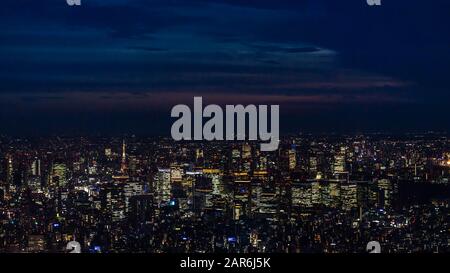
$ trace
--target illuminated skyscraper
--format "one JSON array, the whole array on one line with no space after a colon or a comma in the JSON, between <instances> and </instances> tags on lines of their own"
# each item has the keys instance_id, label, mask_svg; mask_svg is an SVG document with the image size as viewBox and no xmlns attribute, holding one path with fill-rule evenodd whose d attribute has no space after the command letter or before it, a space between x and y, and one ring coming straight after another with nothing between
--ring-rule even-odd
<instances>
[{"instance_id":1,"label":"illuminated skyscraper","mask_svg":"<svg viewBox=\"0 0 450 273\"><path fill-rule=\"evenodd\" d=\"M241 161L242 163L241 157L241 153L240 149L236 148L233 148L231 151L231 164L230 168L232 172L239 172L242 170L242 166Z\"/></svg>"},{"instance_id":2,"label":"illuminated skyscraper","mask_svg":"<svg viewBox=\"0 0 450 273\"><path fill-rule=\"evenodd\" d=\"M243 159L247 159L251 158L251 146L248 144L244 144L242 147L242 157Z\"/></svg>"},{"instance_id":3,"label":"illuminated skyscraper","mask_svg":"<svg viewBox=\"0 0 450 273\"><path fill-rule=\"evenodd\" d=\"M142 182L138 181L128 181L124 186L124 193L125 197L126 211L130 210L129 209L130 201L131 197L138 195L142 195L144 192L144 186Z\"/></svg>"},{"instance_id":4,"label":"illuminated skyscraper","mask_svg":"<svg viewBox=\"0 0 450 273\"><path fill-rule=\"evenodd\" d=\"M138 159L134 156L130 156L132 155L128 156L128 164L129 174L131 175L135 175L137 174L138 166Z\"/></svg>"},{"instance_id":5,"label":"illuminated skyscraper","mask_svg":"<svg viewBox=\"0 0 450 273\"><path fill-rule=\"evenodd\" d=\"M335 208L339 206L341 200L340 199L340 193L341 185L342 181L336 180L330 180L328 181L324 181L321 185L320 189L321 195L321 204L322 204L327 207L331 207Z\"/></svg>"},{"instance_id":6,"label":"illuminated skyscraper","mask_svg":"<svg viewBox=\"0 0 450 273\"><path fill-rule=\"evenodd\" d=\"M289 169L291 171L295 169L297 165L296 152L294 148L292 148L288 150Z\"/></svg>"},{"instance_id":7,"label":"illuminated skyscraper","mask_svg":"<svg viewBox=\"0 0 450 273\"><path fill-rule=\"evenodd\" d=\"M54 186L64 187L66 185L67 181L67 169L65 164L59 163L58 164L54 164L52 174L52 178L51 185Z\"/></svg>"},{"instance_id":8,"label":"illuminated skyscraper","mask_svg":"<svg viewBox=\"0 0 450 273\"><path fill-rule=\"evenodd\" d=\"M122 220L125 216L125 211L126 207L125 203L124 184L122 181L117 180L112 183L110 183L103 185L100 191L101 207L102 211L109 217L110 217L111 221L116 222Z\"/></svg>"},{"instance_id":9,"label":"illuminated skyscraper","mask_svg":"<svg viewBox=\"0 0 450 273\"><path fill-rule=\"evenodd\" d=\"M319 180L311 180L311 201L313 205L321 205L322 203L321 185L321 181Z\"/></svg>"},{"instance_id":10,"label":"illuminated skyscraper","mask_svg":"<svg viewBox=\"0 0 450 273\"><path fill-rule=\"evenodd\" d=\"M377 183L379 196L378 197L378 204L379 206L384 208L388 208L391 206L391 202L393 191L392 185L389 179L379 179Z\"/></svg>"},{"instance_id":11,"label":"illuminated skyscraper","mask_svg":"<svg viewBox=\"0 0 450 273\"><path fill-rule=\"evenodd\" d=\"M159 203L163 202L168 202L170 201L171 193L171 170L169 169L158 169L158 172L156 173L155 182L155 194L156 192L155 200Z\"/></svg>"},{"instance_id":12,"label":"illuminated skyscraper","mask_svg":"<svg viewBox=\"0 0 450 273\"><path fill-rule=\"evenodd\" d=\"M125 174L127 170L126 157L126 144L124 139L122 145L122 150L121 167L121 173L124 174Z\"/></svg>"},{"instance_id":13,"label":"illuminated skyscraper","mask_svg":"<svg viewBox=\"0 0 450 273\"><path fill-rule=\"evenodd\" d=\"M247 214L247 216L250 211L251 191L251 182L248 180L235 180L234 183L234 207L235 219L239 219L241 215L246 214Z\"/></svg>"},{"instance_id":14,"label":"illuminated skyscraper","mask_svg":"<svg viewBox=\"0 0 450 273\"><path fill-rule=\"evenodd\" d=\"M304 181L305 182L299 181L297 181L292 184L292 195L291 200L293 208L294 207L305 208L312 207L312 184L313 183Z\"/></svg>"},{"instance_id":15,"label":"illuminated skyscraper","mask_svg":"<svg viewBox=\"0 0 450 273\"><path fill-rule=\"evenodd\" d=\"M7 165L6 166L6 182L8 186L11 186L13 181L13 175L14 171L13 166L13 160L11 155L7 155L6 160Z\"/></svg>"},{"instance_id":16,"label":"illuminated skyscraper","mask_svg":"<svg viewBox=\"0 0 450 273\"><path fill-rule=\"evenodd\" d=\"M183 174L183 170L181 165L176 164L172 164L170 170L170 177L171 183L180 182L182 181Z\"/></svg>"},{"instance_id":17,"label":"illuminated skyscraper","mask_svg":"<svg viewBox=\"0 0 450 273\"><path fill-rule=\"evenodd\" d=\"M40 159L36 158L35 158L32 163L31 170L33 176L41 176L41 163Z\"/></svg>"},{"instance_id":18,"label":"illuminated skyscraper","mask_svg":"<svg viewBox=\"0 0 450 273\"><path fill-rule=\"evenodd\" d=\"M13 172L14 174L12 156L10 155L6 155L2 165L1 167L0 186L3 190L4 194L10 193L9 192L11 185L12 187L13 179Z\"/></svg>"},{"instance_id":19,"label":"illuminated skyscraper","mask_svg":"<svg viewBox=\"0 0 450 273\"><path fill-rule=\"evenodd\" d=\"M309 159L308 165L309 171L309 177L312 178L317 178L318 170L318 164L317 157L313 156L312 155Z\"/></svg>"},{"instance_id":20,"label":"illuminated skyscraper","mask_svg":"<svg viewBox=\"0 0 450 273\"><path fill-rule=\"evenodd\" d=\"M41 178L38 176L33 176L28 179L28 185L30 188L32 192L39 192L41 189Z\"/></svg>"},{"instance_id":21,"label":"illuminated skyscraper","mask_svg":"<svg viewBox=\"0 0 450 273\"><path fill-rule=\"evenodd\" d=\"M193 195L193 205L194 211L199 212L203 209L212 207L213 203L212 204L212 199L213 195L212 194L213 190L212 179L208 177L201 175L196 175L195 178L194 182Z\"/></svg>"},{"instance_id":22,"label":"illuminated skyscraper","mask_svg":"<svg viewBox=\"0 0 450 273\"><path fill-rule=\"evenodd\" d=\"M345 166L346 160L345 155L346 157L346 148L344 147L340 147L340 151L336 154L334 158L333 171L334 173L343 172L345 171Z\"/></svg>"},{"instance_id":23,"label":"illuminated skyscraper","mask_svg":"<svg viewBox=\"0 0 450 273\"><path fill-rule=\"evenodd\" d=\"M251 171L252 163L252 147L248 144L244 144L242 147L242 171L249 172Z\"/></svg>"},{"instance_id":24,"label":"illuminated skyscraper","mask_svg":"<svg viewBox=\"0 0 450 273\"><path fill-rule=\"evenodd\" d=\"M350 183L345 183L341 184L341 197L342 209L345 210L350 210L357 207L358 205L357 198L358 200L357 191L357 184L352 182L348 182Z\"/></svg>"}]
</instances>

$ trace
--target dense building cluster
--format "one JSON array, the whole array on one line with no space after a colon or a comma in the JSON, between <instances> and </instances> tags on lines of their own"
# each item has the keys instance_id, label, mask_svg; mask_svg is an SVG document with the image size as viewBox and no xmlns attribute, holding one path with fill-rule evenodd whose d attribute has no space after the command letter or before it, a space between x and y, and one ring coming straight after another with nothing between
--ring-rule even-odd
<instances>
[{"instance_id":1,"label":"dense building cluster","mask_svg":"<svg viewBox=\"0 0 450 273\"><path fill-rule=\"evenodd\" d=\"M168 138L156 137L96 137L0 138L0 252L64 252L68 242L74 240L80 242L83 252L192 252L199 253L216 252L247 253L364 252L367 241L378 240L384 252L450 252L450 183L450 139L447 135L427 133L397 136L376 134L344 136L339 135L299 135L283 137L276 152L261 152L257 142L175 142Z\"/></svg>"}]
</instances>

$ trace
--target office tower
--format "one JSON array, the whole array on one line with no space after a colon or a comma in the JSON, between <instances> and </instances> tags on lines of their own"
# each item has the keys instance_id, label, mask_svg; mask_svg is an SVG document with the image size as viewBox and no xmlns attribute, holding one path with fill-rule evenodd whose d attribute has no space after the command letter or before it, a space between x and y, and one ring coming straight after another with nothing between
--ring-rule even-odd
<instances>
[{"instance_id":1,"label":"office tower","mask_svg":"<svg viewBox=\"0 0 450 273\"><path fill-rule=\"evenodd\" d=\"M205 177L207 177L211 179L212 183L212 194L221 197L219 198L223 198L227 197L227 194L224 186L223 177L217 170L217 173L213 173L207 174L204 173Z\"/></svg>"},{"instance_id":2,"label":"office tower","mask_svg":"<svg viewBox=\"0 0 450 273\"><path fill-rule=\"evenodd\" d=\"M386 179L381 179L377 181L378 193L379 193L378 200L378 206L384 208L389 208L391 205L393 190L392 184L390 180Z\"/></svg>"},{"instance_id":3,"label":"office tower","mask_svg":"<svg viewBox=\"0 0 450 273\"><path fill-rule=\"evenodd\" d=\"M372 182L370 181L358 181L357 184L357 198L358 206L363 209L367 209L370 205L370 189Z\"/></svg>"},{"instance_id":4,"label":"office tower","mask_svg":"<svg viewBox=\"0 0 450 273\"><path fill-rule=\"evenodd\" d=\"M320 190L321 196L321 204L325 206L326 207L335 208L339 207L341 199L341 181L331 180L327 181L323 181L321 184Z\"/></svg>"},{"instance_id":5,"label":"office tower","mask_svg":"<svg viewBox=\"0 0 450 273\"><path fill-rule=\"evenodd\" d=\"M109 159L111 156L112 158L112 149L110 148L105 148L105 153L104 151L105 156Z\"/></svg>"},{"instance_id":6,"label":"office tower","mask_svg":"<svg viewBox=\"0 0 450 273\"><path fill-rule=\"evenodd\" d=\"M169 169L161 169L163 168L159 169L155 176L155 200L159 203L164 202L168 202L170 201L171 193L171 170Z\"/></svg>"},{"instance_id":7,"label":"office tower","mask_svg":"<svg viewBox=\"0 0 450 273\"><path fill-rule=\"evenodd\" d=\"M242 158L245 159L250 159L252 155L252 150L251 146L247 143L242 145Z\"/></svg>"},{"instance_id":8,"label":"office tower","mask_svg":"<svg viewBox=\"0 0 450 273\"><path fill-rule=\"evenodd\" d=\"M300 208L307 208L312 207L312 184L311 182L303 181L294 181L292 184L291 193L292 191L292 198L291 196L292 205L295 209L297 207Z\"/></svg>"},{"instance_id":9,"label":"office tower","mask_svg":"<svg viewBox=\"0 0 450 273\"><path fill-rule=\"evenodd\" d=\"M203 158L204 157L203 153L203 149L196 149L196 160L199 160Z\"/></svg>"},{"instance_id":10,"label":"office tower","mask_svg":"<svg viewBox=\"0 0 450 273\"><path fill-rule=\"evenodd\" d=\"M35 158L32 163L31 168L31 172L33 176L41 176L41 160L37 158Z\"/></svg>"},{"instance_id":11,"label":"office tower","mask_svg":"<svg viewBox=\"0 0 450 273\"><path fill-rule=\"evenodd\" d=\"M341 197L342 209L347 211L350 210L357 208L358 204L357 199L358 199L357 192L357 184L354 182L350 182L348 183L343 183L342 182L340 191Z\"/></svg>"},{"instance_id":12,"label":"office tower","mask_svg":"<svg viewBox=\"0 0 450 273\"><path fill-rule=\"evenodd\" d=\"M288 150L288 160L289 170L292 171L296 168L297 164L297 160L296 155L295 145L292 145L291 149Z\"/></svg>"},{"instance_id":13,"label":"office tower","mask_svg":"<svg viewBox=\"0 0 450 273\"><path fill-rule=\"evenodd\" d=\"M311 178L315 178L319 179L322 177L318 177L318 161L316 156L311 156L308 161L308 177Z\"/></svg>"},{"instance_id":14,"label":"office tower","mask_svg":"<svg viewBox=\"0 0 450 273\"><path fill-rule=\"evenodd\" d=\"M233 184L234 188L234 203L235 219L239 219L242 215L248 215L250 211L251 191L251 181L249 180L235 180Z\"/></svg>"},{"instance_id":15,"label":"office tower","mask_svg":"<svg viewBox=\"0 0 450 273\"><path fill-rule=\"evenodd\" d=\"M346 156L346 147L340 147L340 149L338 153L334 156L333 171L333 173L345 172Z\"/></svg>"},{"instance_id":16,"label":"office tower","mask_svg":"<svg viewBox=\"0 0 450 273\"><path fill-rule=\"evenodd\" d=\"M176 164L172 164L170 168L170 179L171 183L179 183L182 181L183 175L183 169L181 165Z\"/></svg>"},{"instance_id":17,"label":"office tower","mask_svg":"<svg viewBox=\"0 0 450 273\"><path fill-rule=\"evenodd\" d=\"M137 167L138 162L137 158L134 156L130 156L132 155L128 156L128 163L129 175L130 175L134 176L137 175L138 165Z\"/></svg>"},{"instance_id":18,"label":"office tower","mask_svg":"<svg viewBox=\"0 0 450 273\"><path fill-rule=\"evenodd\" d=\"M0 157L0 182L4 182L6 179L6 159L2 157Z\"/></svg>"},{"instance_id":19,"label":"office tower","mask_svg":"<svg viewBox=\"0 0 450 273\"><path fill-rule=\"evenodd\" d=\"M126 211L129 211L130 201L130 199L134 196L138 195L142 195L144 192L144 186L143 182L137 180L135 181L127 181L124 186L124 192L126 208Z\"/></svg>"},{"instance_id":20,"label":"office tower","mask_svg":"<svg viewBox=\"0 0 450 273\"><path fill-rule=\"evenodd\" d=\"M28 185L33 193L40 192L41 190L41 177L37 176L30 176L32 177L28 178Z\"/></svg>"},{"instance_id":21,"label":"office tower","mask_svg":"<svg viewBox=\"0 0 450 273\"><path fill-rule=\"evenodd\" d=\"M122 149L121 166L121 173L124 174L127 172L127 164L126 149L126 145L125 140L123 140L122 145Z\"/></svg>"},{"instance_id":22,"label":"office tower","mask_svg":"<svg viewBox=\"0 0 450 273\"><path fill-rule=\"evenodd\" d=\"M152 195L135 195L129 198L129 217L132 224L136 225L147 224L153 222L154 212L154 199Z\"/></svg>"},{"instance_id":23,"label":"office tower","mask_svg":"<svg viewBox=\"0 0 450 273\"><path fill-rule=\"evenodd\" d=\"M213 193L212 195L213 190L212 179L208 177L201 175L196 175L195 178L193 186L193 208L195 212L200 212L204 209L207 208L211 208L213 205L212 198L213 200Z\"/></svg>"},{"instance_id":24,"label":"office tower","mask_svg":"<svg viewBox=\"0 0 450 273\"><path fill-rule=\"evenodd\" d=\"M275 218L277 211L279 207L279 192L270 179L265 171L255 172L255 173L251 180L250 190L251 198L251 203L249 204L252 217L267 217L273 219Z\"/></svg>"},{"instance_id":25,"label":"office tower","mask_svg":"<svg viewBox=\"0 0 450 273\"><path fill-rule=\"evenodd\" d=\"M196 148L195 154L196 164L199 166L203 166L204 164L204 154L203 149L198 148L197 150Z\"/></svg>"},{"instance_id":26,"label":"office tower","mask_svg":"<svg viewBox=\"0 0 450 273\"><path fill-rule=\"evenodd\" d=\"M311 201L313 206L318 206L322 204L321 185L321 180L310 180L311 186Z\"/></svg>"},{"instance_id":27,"label":"office tower","mask_svg":"<svg viewBox=\"0 0 450 273\"><path fill-rule=\"evenodd\" d=\"M88 174L93 175L97 175L98 173L98 165L96 161L91 161L93 162L89 162L88 167Z\"/></svg>"},{"instance_id":28,"label":"office tower","mask_svg":"<svg viewBox=\"0 0 450 273\"><path fill-rule=\"evenodd\" d=\"M267 171L268 163L267 156L264 152L263 154L259 149L256 149L255 154L256 152L255 156L254 161L255 159L255 170L258 171Z\"/></svg>"},{"instance_id":29,"label":"office tower","mask_svg":"<svg viewBox=\"0 0 450 273\"><path fill-rule=\"evenodd\" d=\"M41 252L45 250L45 236L43 235L32 235L28 236L28 242L26 250L29 253L37 253Z\"/></svg>"},{"instance_id":30,"label":"office tower","mask_svg":"<svg viewBox=\"0 0 450 273\"><path fill-rule=\"evenodd\" d=\"M13 163L13 159L11 155L7 155L6 158L6 178L7 192L9 189L9 187L13 186L13 178L14 172Z\"/></svg>"},{"instance_id":31,"label":"office tower","mask_svg":"<svg viewBox=\"0 0 450 273\"><path fill-rule=\"evenodd\" d=\"M244 144L242 147L242 171L249 173L251 171L252 167L252 147L248 144Z\"/></svg>"},{"instance_id":32,"label":"office tower","mask_svg":"<svg viewBox=\"0 0 450 273\"><path fill-rule=\"evenodd\" d=\"M125 216L125 211L126 207L125 203L124 184L126 184L122 182L117 180L113 182L107 183L101 186L100 193L101 210L107 218L113 222L117 222L122 220Z\"/></svg>"},{"instance_id":33,"label":"office tower","mask_svg":"<svg viewBox=\"0 0 450 273\"><path fill-rule=\"evenodd\" d=\"M242 162L241 153L240 149L236 148L233 148L231 151L231 164L230 168L231 172L241 172L243 168L242 167Z\"/></svg>"},{"instance_id":34,"label":"office tower","mask_svg":"<svg viewBox=\"0 0 450 273\"><path fill-rule=\"evenodd\" d=\"M67 183L67 168L65 164L61 163L58 163L53 165L52 176L52 180L51 185L54 186L65 187L65 186Z\"/></svg>"},{"instance_id":35,"label":"office tower","mask_svg":"<svg viewBox=\"0 0 450 273\"><path fill-rule=\"evenodd\" d=\"M6 157L4 158L0 158L0 190L2 190L2 197L4 193L5 194L9 187L7 181L7 175L8 161Z\"/></svg>"}]
</instances>

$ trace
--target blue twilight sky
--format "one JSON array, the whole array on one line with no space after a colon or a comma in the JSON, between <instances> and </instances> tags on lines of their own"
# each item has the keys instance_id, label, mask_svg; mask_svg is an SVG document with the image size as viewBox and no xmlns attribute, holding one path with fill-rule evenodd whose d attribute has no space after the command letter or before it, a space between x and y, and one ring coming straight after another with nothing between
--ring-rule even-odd
<instances>
[{"instance_id":1,"label":"blue twilight sky","mask_svg":"<svg viewBox=\"0 0 450 273\"><path fill-rule=\"evenodd\" d=\"M281 104L281 130L285 132L381 131L450 130L449 108L450 104L450 1L382 0L381 7L369 7L364 0L302 0L290 1L268 0L207 0L82 0L81 7L69 7L64 0L2 0L0 13L0 134L99 133L139 133L168 134L171 125L170 110L173 105L181 103L192 104L194 94L203 96L204 103L235 104Z\"/></svg>"}]
</instances>

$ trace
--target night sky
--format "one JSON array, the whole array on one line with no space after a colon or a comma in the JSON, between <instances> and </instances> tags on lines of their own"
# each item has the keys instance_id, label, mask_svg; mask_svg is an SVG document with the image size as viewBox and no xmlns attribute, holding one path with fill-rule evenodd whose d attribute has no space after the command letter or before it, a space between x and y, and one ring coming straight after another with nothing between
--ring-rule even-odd
<instances>
[{"instance_id":1,"label":"night sky","mask_svg":"<svg viewBox=\"0 0 450 273\"><path fill-rule=\"evenodd\" d=\"M106 134L170 134L170 108L179 103L192 104L194 95L203 96L204 103L235 104L280 104L282 132L358 132L373 131L402 132L422 130L450 130L450 1L382 0L382 7L369 7L364 0L298 0L294 1L264 0L231 1L221 0L82 0L81 7L69 7L64 0L1 0L0 12L0 134L34 135L99 133Z\"/></svg>"}]
</instances>

